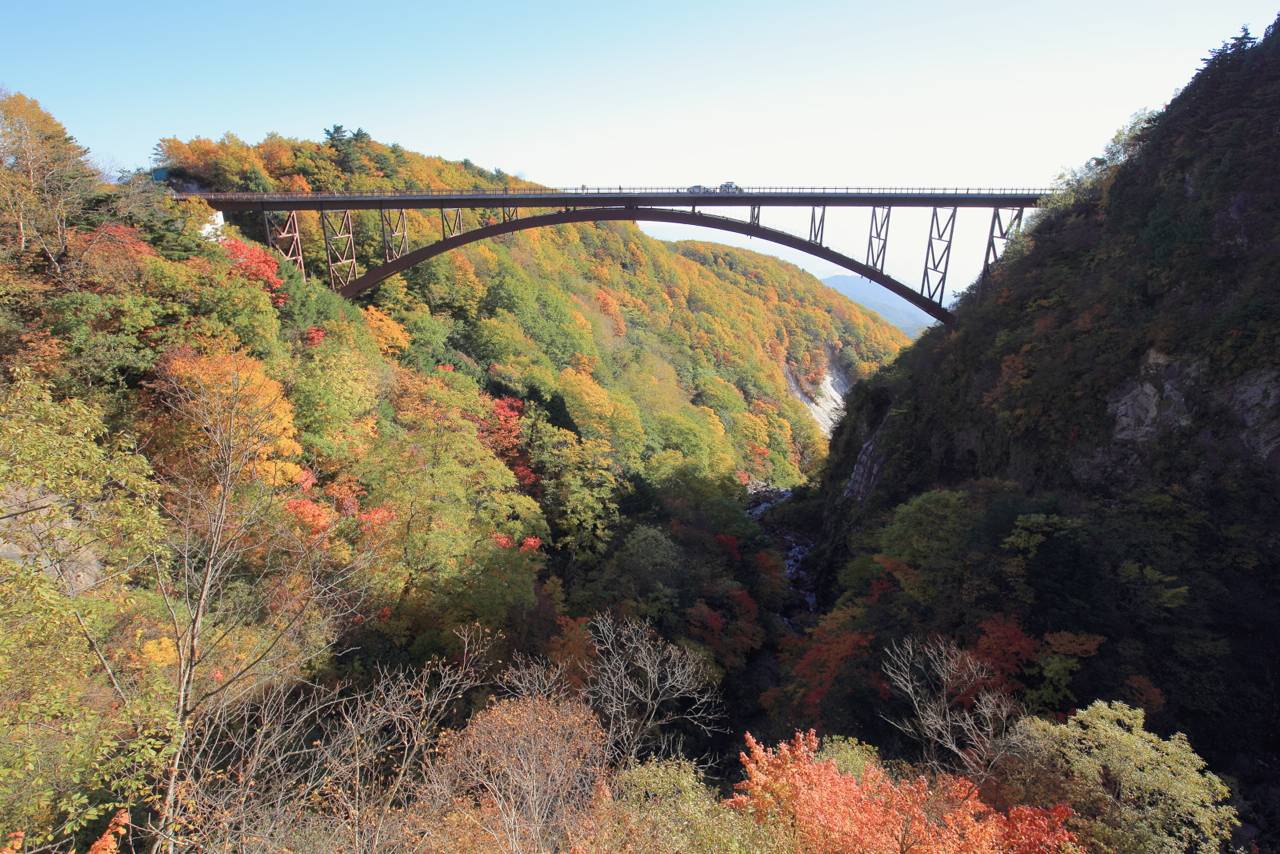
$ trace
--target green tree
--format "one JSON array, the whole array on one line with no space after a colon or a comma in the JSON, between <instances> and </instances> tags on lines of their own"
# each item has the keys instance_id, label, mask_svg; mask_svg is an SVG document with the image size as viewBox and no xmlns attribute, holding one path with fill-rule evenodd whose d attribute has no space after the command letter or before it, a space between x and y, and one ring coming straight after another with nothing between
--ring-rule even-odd
<instances>
[{"instance_id":1,"label":"green tree","mask_svg":"<svg viewBox=\"0 0 1280 854\"><path fill-rule=\"evenodd\" d=\"M603 553L611 540L619 515L616 495L619 485L611 445L603 439L581 439L573 433L540 420L534 420L530 427L530 448L534 465L542 479L544 510L556 536L555 543L573 558L595 556Z\"/></svg>"},{"instance_id":2,"label":"green tree","mask_svg":"<svg viewBox=\"0 0 1280 854\"><path fill-rule=\"evenodd\" d=\"M1146 730L1144 712L1119 702L1096 701L1061 725L1038 718L1025 718L1018 727L1027 740L1025 751L1005 772L1005 792L1018 802L1044 806L1067 802L1076 813L1069 824L1093 851L1143 854L1176 851L1219 852L1238 823L1234 809L1226 803L1230 789L1212 773L1181 732L1165 740Z\"/></svg>"},{"instance_id":3,"label":"green tree","mask_svg":"<svg viewBox=\"0 0 1280 854\"><path fill-rule=\"evenodd\" d=\"M86 163L87 150L75 142L63 125L42 109L38 102L21 94L0 91L0 239L19 254L33 247L42 254L55 275L60 275L67 252L72 226L87 205L99 182L96 172Z\"/></svg>"},{"instance_id":4,"label":"green tree","mask_svg":"<svg viewBox=\"0 0 1280 854\"><path fill-rule=\"evenodd\" d=\"M78 401L54 401L45 387L23 377L0 389L0 836L22 829L32 845L65 840L112 809L142 800L167 738L166 716L161 712L136 638L120 630L132 621L127 582L160 553L161 527L148 463L121 439L108 442L100 413Z\"/></svg>"}]
</instances>

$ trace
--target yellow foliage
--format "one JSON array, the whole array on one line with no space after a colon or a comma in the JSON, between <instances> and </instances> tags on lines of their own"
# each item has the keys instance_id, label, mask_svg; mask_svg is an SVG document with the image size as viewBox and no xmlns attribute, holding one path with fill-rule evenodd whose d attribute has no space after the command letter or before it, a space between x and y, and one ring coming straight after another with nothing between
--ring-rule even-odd
<instances>
[{"instance_id":1,"label":"yellow foliage","mask_svg":"<svg viewBox=\"0 0 1280 854\"><path fill-rule=\"evenodd\" d=\"M410 336L402 325L376 307L370 306L363 309L367 325L377 344L382 355L397 356L409 346Z\"/></svg>"},{"instance_id":2,"label":"yellow foliage","mask_svg":"<svg viewBox=\"0 0 1280 854\"><path fill-rule=\"evenodd\" d=\"M188 349L171 353L160 366L160 394L178 418L172 421L163 411L156 411L151 433L167 439L154 455L170 470L182 470L210 455L246 454L251 460L240 473L241 477L256 478L276 487L297 481L302 469L292 460L301 454L291 405L279 383L267 375L261 361L241 352L227 352L204 355Z\"/></svg>"},{"instance_id":3,"label":"yellow foliage","mask_svg":"<svg viewBox=\"0 0 1280 854\"><path fill-rule=\"evenodd\" d=\"M163 637L146 641L141 645L141 653L144 660L155 667L167 667L178 663L178 654L176 646L170 638Z\"/></svg>"}]
</instances>

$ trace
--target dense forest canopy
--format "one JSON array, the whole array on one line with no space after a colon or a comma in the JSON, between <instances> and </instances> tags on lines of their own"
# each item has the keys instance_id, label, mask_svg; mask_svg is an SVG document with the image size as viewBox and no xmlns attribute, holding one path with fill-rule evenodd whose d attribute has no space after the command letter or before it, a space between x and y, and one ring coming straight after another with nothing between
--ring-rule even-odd
<instances>
[{"instance_id":1,"label":"dense forest canopy","mask_svg":"<svg viewBox=\"0 0 1280 854\"><path fill-rule=\"evenodd\" d=\"M104 182L67 129L26 95L0 93L0 853L157 851L1002 852L1214 851L1274 834L1274 693L1267 662L1274 660L1277 322L1276 135L1255 133L1257 112L1280 117L1280 42L1242 37L1223 46L1182 94L1070 180L982 288L960 301L957 328L929 330L916 344L787 263L706 242L659 243L627 224L573 225L516 233L439 257L350 302L328 289L318 221L300 216L307 277L266 246L259 217L214 227L203 203L175 200L172 189L323 191L521 187L514 177L407 151L334 124L320 140L161 140L155 170ZM812 390L832 370L856 382L831 448L792 389ZM376 211L356 224L358 263L376 264L382 251ZM410 211L412 240L432 240L435 224Z\"/></svg>"}]
</instances>

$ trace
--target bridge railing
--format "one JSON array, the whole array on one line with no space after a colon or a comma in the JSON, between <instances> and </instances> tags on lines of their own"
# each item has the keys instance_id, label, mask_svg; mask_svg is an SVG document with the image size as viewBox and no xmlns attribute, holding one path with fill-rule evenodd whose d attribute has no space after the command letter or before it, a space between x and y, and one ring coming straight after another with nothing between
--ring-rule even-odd
<instances>
[{"instance_id":1,"label":"bridge railing","mask_svg":"<svg viewBox=\"0 0 1280 854\"><path fill-rule=\"evenodd\" d=\"M728 190L709 187L658 187L585 186L562 188L524 187L445 189L434 188L383 193L309 193L287 192L250 193L240 192L197 193L193 195L209 198L250 201L266 197L273 198L328 196L358 196L362 198L394 198L433 196L466 196L489 197L509 194L526 196L549 195L669 195L673 194L704 195L825 194L837 195L934 196L1046 196L1056 191L1052 188L967 187L843 187L751 186Z\"/></svg>"}]
</instances>

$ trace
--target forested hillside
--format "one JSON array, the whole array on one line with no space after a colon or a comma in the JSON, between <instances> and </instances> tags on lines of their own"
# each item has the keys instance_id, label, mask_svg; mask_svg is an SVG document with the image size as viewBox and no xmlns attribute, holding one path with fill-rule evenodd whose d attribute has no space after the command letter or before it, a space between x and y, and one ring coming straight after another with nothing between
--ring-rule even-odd
<instances>
[{"instance_id":1,"label":"forested hillside","mask_svg":"<svg viewBox=\"0 0 1280 854\"><path fill-rule=\"evenodd\" d=\"M733 677L778 640L781 611L794 607L781 556L743 509L748 485L796 485L822 462L826 441L787 383L816 384L828 369L862 377L895 353L906 339L786 263L706 243L660 244L627 225L564 227L520 234L454 254L385 284L363 305L339 299L314 272L323 268L315 220L302 217L309 278L257 242L259 221L212 231L203 204L177 201L147 173L105 183L71 136L33 100L16 93L0 100L4 205L0 228L0 392L0 588L4 622L0 637L0 814L14 850L39 850L102 838L200 840L201 828L234 826L220 786L248 720L307 697L289 716L329 727L323 695L358 705L365 691L446 691L447 723L458 724L491 688L494 668L515 654L549 660L576 685L585 684L616 619L627 651L650 649L681 683L657 699L665 715L626 737L626 757L668 754L692 703L685 734L704 746L721 727L712 697L726 684L737 718L758 714L757 687ZM382 145L334 127L326 142L163 141L159 177L216 188L361 189L498 186L511 179ZM414 239L432 240L431 224L411 213ZM612 760L620 723L605 719Z\"/></svg>"},{"instance_id":2,"label":"forested hillside","mask_svg":"<svg viewBox=\"0 0 1280 854\"><path fill-rule=\"evenodd\" d=\"M1141 118L1100 157L1075 174L984 285L961 300L954 329L931 329L890 367L851 391L817 501L824 507L820 549L814 560L826 612L789 664L790 684L779 693L783 712L876 740L892 734L883 722L881 651L902 637L946 635L988 661L1007 690L1033 712L1059 716L1099 698L1130 702L1159 732L1181 731L1240 787L1246 820L1277 845L1280 693L1274 666L1280 655L1280 289L1280 40L1273 35L1255 47L1245 35L1223 46L1163 113Z\"/></svg>"}]
</instances>

